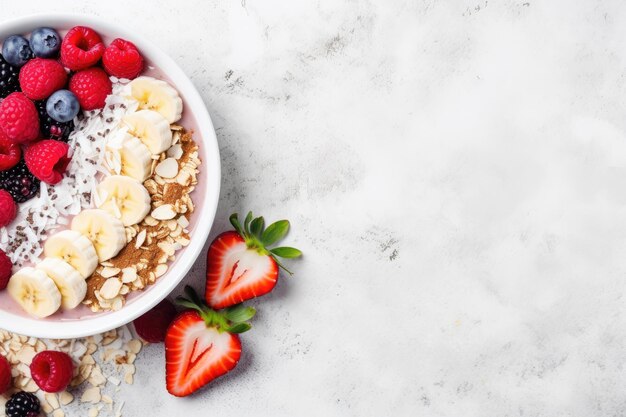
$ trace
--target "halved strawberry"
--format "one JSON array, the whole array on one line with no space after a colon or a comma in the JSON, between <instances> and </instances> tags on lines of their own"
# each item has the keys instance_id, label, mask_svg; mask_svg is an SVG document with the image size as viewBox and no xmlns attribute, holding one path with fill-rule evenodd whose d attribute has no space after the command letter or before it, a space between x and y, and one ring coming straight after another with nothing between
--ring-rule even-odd
<instances>
[{"instance_id":1,"label":"halved strawberry","mask_svg":"<svg viewBox=\"0 0 626 417\"><path fill-rule=\"evenodd\" d=\"M236 230L222 233L212 242L207 255L207 276L205 298L206 302L213 308L218 309L225 308L268 293L275 287L278 277L279 267L292 274L278 261L277 257L288 258L296 258L303 254L297 249L288 247L268 248L286 235L290 226L288 220L281 220L274 223L264 230L264 217L254 218L250 211L244 222L243 229L236 213L230 216L230 222Z\"/></svg>"},{"instance_id":2,"label":"halved strawberry","mask_svg":"<svg viewBox=\"0 0 626 417\"><path fill-rule=\"evenodd\" d=\"M166 382L168 393L180 397L187 396L196 391L211 381L227 373L237 365L241 355L241 343L238 334L249 330L251 326L246 321L252 318L256 312L253 308L240 305L218 312L209 308L204 304L190 287L185 287L188 298L179 297L177 301L180 305L190 308L177 316L168 328L165 340L166 364Z\"/></svg>"}]
</instances>

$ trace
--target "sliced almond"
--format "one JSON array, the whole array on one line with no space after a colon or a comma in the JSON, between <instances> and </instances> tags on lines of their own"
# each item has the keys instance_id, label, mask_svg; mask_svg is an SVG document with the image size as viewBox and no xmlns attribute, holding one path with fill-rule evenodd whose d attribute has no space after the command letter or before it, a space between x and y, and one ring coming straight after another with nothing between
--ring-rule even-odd
<instances>
[{"instance_id":1,"label":"sliced almond","mask_svg":"<svg viewBox=\"0 0 626 417\"><path fill-rule=\"evenodd\" d=\"M183 154L183 150L181 145L179 144L174 144L166 152L167 156L173 158L177 160L181 158Z\"/></svg>"},{"instance_id":2,"label":"sliced almond","mask_svg":"<svg viewBox=\"0 0 626 417\"><path fill-rule=\"evenodd\" d=\"M163 205L158 207L152 211L151 215L154 219L159 220L168 220L173 218L177 215L173 208L171 204L165 204Z\"/></svg>"},{"instance_id":3,"label":"sliced almond","mask_svg":"<svg viewBox=\"0 0 626 417\"><path fill-rule=\"evenodd\" d=\"M176 177L179 171L178 163L175 158L170 157L165 159L158 164L155 169L155 173L163 178L169 179Z\"/></svg>"},{"instance_id":4,"label":"sliced almond","mask_svg":"<svg viewBox=\"0 0 626 417\"><path fill-rule=\"evenodd\" d=\"M122 282L117 279L108 279L101 288L99 292L102 297L110 300L114 298L118 295L120 291L122 286Z\"/></svg>"},{"instance_id":5,"label":"sliced almond","mask_svg":"<svg viewBox=\"0 0 626 417\"><path fill-rule=\"evenodd\" d=\"M62 405L67 405L74 401L74 396L70 393L66 391L62 391L64 392L59 393L59 400Z\"/></svg>"},{"instance_id":6,"label":"sliced almond","mask_svg":"<svg viewBox=\"0 0 626 417\"><path fill-rule=\"evenodd\" d=\"M101 392L99 387L91 387L87 389L86 389L82 395L80 401L84 403L91 403L95 404L101 401Z\"/></svg>"},{"instance_id":7,"label":"sliced almond","mask_svg":"<svg viewBox=\"0 0 626 417\"><path fill-rule=\"evenodd\" d=\"M123 283L128 283L132 282L136 279L137 275L137 272L135 267L128 267L123 269L122 270L122 276L121 278Z\"/></svg>"},{"instance_id":8,"label":"sliced almond","mask_svg":"<svg viewBox=\"0 0 626 417\"><path fill-rule=\"evenodd\" d=\"M155 273L156 277L160 277L166 273L168 269L168 265L166 264L160 264L156 266Z\"/></svg>"},{"instance_id":9,"label":"sliced almond","mask_svg":"<svg viewBox=\"0 0 626 417\"><path fill-rule=\"evenodd\" d=\"M100 275L104 278L108 278L112 277L116 275L121 271L119 268L113 267L104 267L100 273Z\"/></svg>"},{"instance_id":10,"label":"sliced almond","mask_svg":"<svg viewBox=\"0 0 626 417\"><path fill-rule=\"evenodd\" d=\"M44 397L49 405L51 406L52 410L58 409L60 406L58 398L56 394L50 393L45 393Z\"/></svg>"}]
</instances>

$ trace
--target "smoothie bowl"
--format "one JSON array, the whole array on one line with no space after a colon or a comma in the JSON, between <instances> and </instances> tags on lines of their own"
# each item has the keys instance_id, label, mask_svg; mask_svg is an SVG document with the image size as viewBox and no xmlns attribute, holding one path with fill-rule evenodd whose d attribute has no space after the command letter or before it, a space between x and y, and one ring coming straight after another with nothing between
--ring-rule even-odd
<instances>
[{"instance_id":1,"label":"smoothie bowl","mask_svg":"<svg viewBox=\"0 0 626 417\"><path fill-rule=\"evenodd\" d=\"M3 55L0 61L0 220L0 275L12 269L8 282L0 282L0 328L29 336L53 338L74 338L100 333L130 322L165 298L185 276L203 247L213 221L219 196L220 176L219 150L210 116L192 83L169 57L141 37L113 24L82 16L48 15L29 17L0 24L0 39Z\"/></svg>"}]
</instances>

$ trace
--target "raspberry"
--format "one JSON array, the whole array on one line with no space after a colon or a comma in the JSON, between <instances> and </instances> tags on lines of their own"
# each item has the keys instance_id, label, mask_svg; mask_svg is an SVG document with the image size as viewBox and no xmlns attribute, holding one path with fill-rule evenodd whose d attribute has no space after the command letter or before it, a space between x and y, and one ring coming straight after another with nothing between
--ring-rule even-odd
<instances>
[{"instance_id":1,"label":"raspberry","mask_svg":"<svg viewBox=\"0 0 626 417\"><path fill-rule=\"evenodd\" d=\"M12 378L11 369L10 363L8 361L5 357L0 355L0 394L6 392L11 386L11 382Z\"/></svg>"},{"instance_id":2,"label":"raspberry","mask_svg":"<svg viewBox=\"0 0 626 417\"><path fill-rule=\"evenodd\" d=\"M143 69L144 63L143 58L134 44L121 38L117 38L107 47L103 55L102 62L104 68L108 74L121 78L133 79L139 75Z\"/></svg>"},{"instance_id":3,"label":"raspberry","mask_svg":"<svg viewBox=\"0 0 626 417\"><path fill-rule=\"evenodd\" d=\"M38 114L34 104L23 93L15 92L6 97L0 104L0 128L3 130L7 137L17 143L23 143L37 138L39 133L39 123Z\"/></svg>"},{"instance_id":4,"label":"raspberry","mask_svg":"<svg viewBox=\"0 0 626 417\"><path fill-rule=\"evenodd\" d=\"M6 417L31 417L35 412L34 416L38 414L40 410L40 402L34 394L22 391L23 392L18 392L12 395L10 399L6 402L5 407Z\"/></svg>"},{"instance_id":5,"label":"raspberry","mask_svg":"<svg viewBox=\"0 0 626 417\"><path fill-rule=\"evenodd\" d=\"M135 329L139 335L141 337L146 341L152 343L159 343L164 341L166 332L170 324L176 316L177 312L173 304L167 300L163 300L161 303L140 317L134 320Z\"/></svg>"},{"instance_id":6,"label":"raspberry","mask_svg":"<svg viewBox=\"0 0 626 417\"><path fill-rule=\"evenodd\" d=\"M8 138L0 128L0 171L4 171L11 168L16 165L19 161L21 156L21 151L20 146Z\"/></svg>"},{"instance_id":7,"label":"raspberry","mask_svg":"<svg viewBox=\"0 0 626 417\"><path fill-rule=\"evenodd\" d=\"M10 259L4 251L0 250L0 290L5 289L8 284L8 282L12 275L12 263ZM0 395L2 392L2 371L0 368ZM0 193L5 192L4 190L0 190Z\"/></svg>"},{"instance_id":8,"label":"raspberry","mask_svg":"<svg viewBox=\"0 0 626 417\"><path fill-rule=\"evenodd\" d=\"M30 366L31 375L37 386L46 392L58 392L64 390L72 379L73 373L73 365L72 360L65 352L51 351L50 350L40 352L34 357Z\"/></svg>"},{"instance_id":9,"label":"raspberry","mask_svg":"<svg viewBox=\"0 0 626 417\"><path fill-rule=\"evenodd\" d=\"M35 58L27 62L20 70L19 77L19 81L22 92L29 98L33 100L41 100L47 98L54 92L64 87L67 81L67 75L62 65L57 60L39 58Z\"/></svg>"},{"instance_id":10,"label":"raspberry","mask_svg":"<svg viewBox=\"0 0 626 417\"><path fill-rule=\"evenodd\" d=\"M5 190L0 190L0 227L3 227L11 223L16 216L17 210L16 204L12 196Z\"/></svg>"},{"instance_id":11,"label":"raspberry","mask_svg":"<svg viewBox=\"0 0 626 417\"><path fill-rule=\"evenodd\" d=\"M61 48L61 62L69 69L76 71L90 67L96 64L100 59L104 53L105 47L99 35L93 29L82 26L76 26L69 30L62 41Z\"/></svg>"},{"instance_id":12,"label":"raspberry","mask_svg":"<svg viewBox=\"0 0 626 417\"><path fill-rule=\"evenodd\" d=\"M102 69L96 67L76 72L69 81L69 90L76 95L83 110L92 110L104 107L106 98L112 91L112 84L107 75Z\"/></svg>"},{"instance_id":13,"label":"raspberry","mask_svg":"<svg viewBox=\"0 0 626 417\"><path fill-rule=\"evenodd\" d=\"M62 180L65 171L71 159L68 155L69 145L66 143L50 139L46 139L38 142L28 147L25 152L25 161L28 168L33 175L40 180L52 185L56 184Z\"/></svg>"}]
</instances>

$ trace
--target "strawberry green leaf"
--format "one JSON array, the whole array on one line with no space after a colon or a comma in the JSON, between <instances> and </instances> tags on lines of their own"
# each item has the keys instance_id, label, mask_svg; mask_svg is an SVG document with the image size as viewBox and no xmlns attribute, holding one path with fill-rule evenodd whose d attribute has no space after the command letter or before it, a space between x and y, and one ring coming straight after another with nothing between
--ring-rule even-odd
<instances>
[{"instance_id":1,"label":"strawberry green leaf","mask_svg":"<svg viewBox=\"0 0 626 417\"><path fill-rule=\"evenodd\" d=\"M243 230L239 221L237 213L233 213L230 217L229 219L231 224L235 229L240 236L243 236Z\"/></svg>"},{"instance_id":2,"label":"strawberry green leaf","mask_svg":"<svg viewBox=\"0 0 626 417\"><path fill-rule=\"evenodd\" d=\"M234 323L240 323L245 322L251 319L256 314L256 310L251 307L247 307L239 303L238 305L230 307L225 311L225 315L227 319Z\"/></svg>"},{"instance_id":3,"label":"strawberry green leaf","mask_svg":"<svg viewBox=\"0 0 626 417\"><path fill-rule=\"evenodd\" d=\"M247 323L237 323L226 330L230 333L238 334L243 333L251 329L251 325Z\"/></svg>"},{"instance_id":4,"label":"strawberry green leaf","mask_svg":"<svg viewBox=\"0 0 626 417\"><path fill-rule=\"evenodd\" d=\"M250 233L249 225L253 218L253 215L251 211L249 211L244 221L244 231L246 235L249 235Z\"/></svg>"},{"instance_id":5,"label":"strawberry green leaf","mask_svg":"<svg viewBox=\"0 0 626 417\"><path fill-rule=\"evenodd\" d=\"M260 239L263 232L264 224L264 219L263 217L259 217L252 220L250 227L250 232L255 236Z\"/></svg>"},{"instance_id":6,"label":"strawberry green leaf","mask_svg":"<svg viewBox=\"0 0 626 417\"><path fill-rule=\"evenodd\" d=\"M288 232L290 225L289 220L280 220L270 225L263 233L261 239L263 243L266 247L275 243L285 237Z\"/></svg>"},{"instance_id":7,"label":"strawberry green leaf","mask_svg":"<svg viewBox=\"0 0 626 417\"><path fill-rule=\"evenodd\" d=\"M284 258L296 258L302 256L302 252L299 250L295 248L287 247L277 247L279 248L274 248L270 250L270 252L279 257Z\"/></svg>"}]
</instances>

